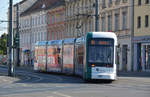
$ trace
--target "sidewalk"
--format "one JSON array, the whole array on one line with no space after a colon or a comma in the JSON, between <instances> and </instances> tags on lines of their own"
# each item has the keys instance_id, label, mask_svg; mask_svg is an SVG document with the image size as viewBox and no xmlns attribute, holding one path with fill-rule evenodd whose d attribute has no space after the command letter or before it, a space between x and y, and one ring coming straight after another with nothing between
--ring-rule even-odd
<instances>
[{"instance_id":1,"label":"sidewalk","mask_svg":"<svg viewBox=\"0 0 150 97\"><path fill-rule=\"evenodd\" d=\"M116 73L119 73L117 75L120 77L150 77L150 72L136 72L138 71L130 72L132 71L123 72L120 71Z\"/></svg>"}]
</instances>

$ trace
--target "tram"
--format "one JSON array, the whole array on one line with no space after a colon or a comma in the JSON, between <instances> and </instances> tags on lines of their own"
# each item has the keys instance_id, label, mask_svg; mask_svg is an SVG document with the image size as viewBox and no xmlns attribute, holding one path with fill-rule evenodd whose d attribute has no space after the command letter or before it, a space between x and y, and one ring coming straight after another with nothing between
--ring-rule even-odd
<instances>
[{"instance_id":1,"label":"tram","mask_svg":"<svg viewBox=\"0 0 150 97\"><path fill-rule=\"evenodd\" d=\"M111 80L116 80L116 69L115 58L117 42L117 38L115 34L111 32L89 32L84 36L79 38L75 38L60 40L45 41L37 42L35 46L35 55L34 66L34 70L50 72L63 73L63 74L76 75L80 76L85 80L108 80L113 81Z\"/></svg>"}]
</instances>

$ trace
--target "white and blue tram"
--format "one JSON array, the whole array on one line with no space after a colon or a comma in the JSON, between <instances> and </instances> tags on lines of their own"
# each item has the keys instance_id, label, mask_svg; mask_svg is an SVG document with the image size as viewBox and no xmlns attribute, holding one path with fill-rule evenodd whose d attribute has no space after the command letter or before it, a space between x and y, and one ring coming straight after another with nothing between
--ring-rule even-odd
<instances>
[{"instance_id":1,"label":"white and blue tram","mask_svg":"<svg viewBox=\"0 0 150 97\"><path fill-rule=\"evenodd\" d=\"M56 40L45 42L45 41L37 43L35 49L35 62L34 66L35 70L41 71L52 72L68 74L73 75L77 75L81 76L84 80L92 80L96 79L111 80L115 80L116 78L116 72L115 55L117 43L117 38L115 34L111 32L88 32L85 37L67 39L63 40Z\"/></svg>"}]
</instances>

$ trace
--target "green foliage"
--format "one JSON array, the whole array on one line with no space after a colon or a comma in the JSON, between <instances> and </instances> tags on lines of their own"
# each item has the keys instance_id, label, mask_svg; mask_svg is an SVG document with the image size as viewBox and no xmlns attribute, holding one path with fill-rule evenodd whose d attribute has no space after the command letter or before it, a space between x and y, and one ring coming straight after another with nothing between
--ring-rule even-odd
<instances>
[{"instance_id":1,"label":"green foliage","mask_svg":"<svg viewBox=\"0 0 150 97\"><path fill-rule=\"evenodd\" d=\"M7 53L7 34L5 32L2 36L1 34L0 41L0 54L2 55L6 55Z\"/></svg>"}]
</instances>

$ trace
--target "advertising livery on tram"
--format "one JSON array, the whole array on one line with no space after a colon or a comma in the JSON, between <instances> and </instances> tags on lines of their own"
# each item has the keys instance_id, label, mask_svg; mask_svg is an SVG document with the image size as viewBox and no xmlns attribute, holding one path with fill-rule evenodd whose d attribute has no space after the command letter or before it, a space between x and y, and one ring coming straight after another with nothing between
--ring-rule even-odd
<instances>
[{"instance_id":1,"label":"advertising livery on tram","mask_svg":"<svg viewBox=\"0 0 150 97\"><path fill-rule=\"evenodd\" d=\"M60 40L55 40L44 42L46 41L37 42L35 46L35 59L34 70L50 72L62 73L72 75L77 75L81 76L84 80L100 79L107 80L116 80L116 69L115 58L117 42L117 38L115 34L111 32L89 32L84 36L79 38L75 38Z\"/></svg>"}]
</instances>

